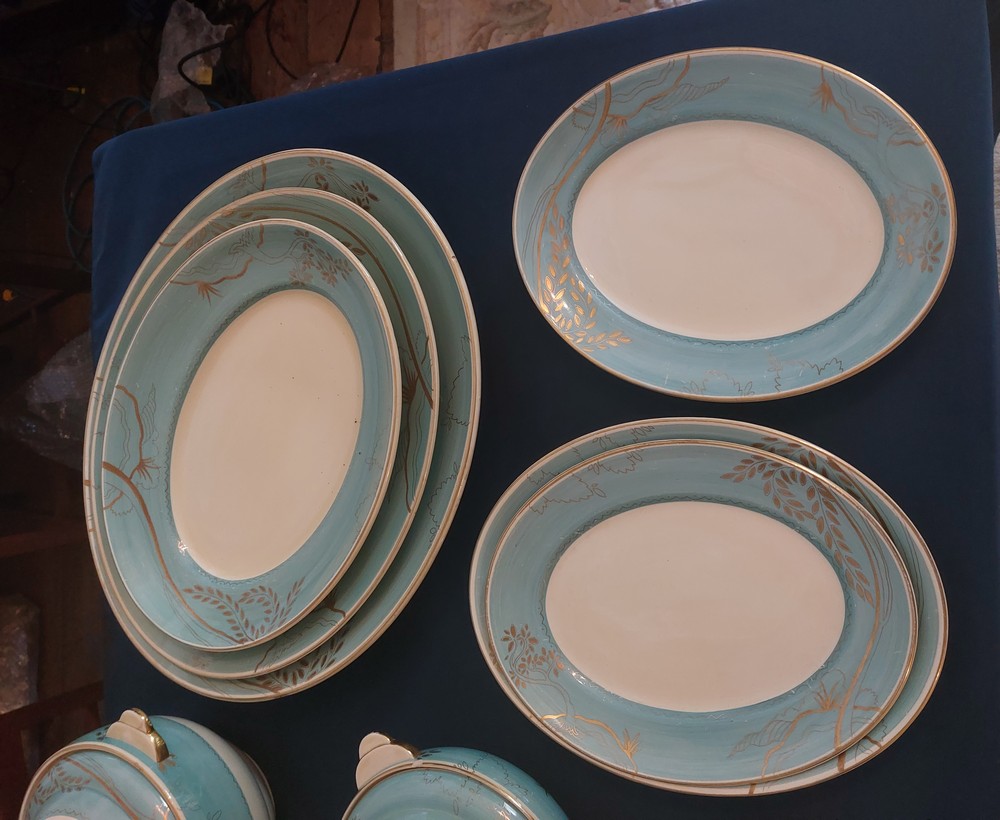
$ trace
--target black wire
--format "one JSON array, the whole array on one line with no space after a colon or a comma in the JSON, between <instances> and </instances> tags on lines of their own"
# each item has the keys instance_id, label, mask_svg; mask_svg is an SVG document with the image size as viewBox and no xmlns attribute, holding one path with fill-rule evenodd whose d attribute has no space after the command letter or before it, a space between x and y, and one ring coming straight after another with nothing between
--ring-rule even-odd
<instances>
[{"instance_id":1,"label":"black wire","mask_svg":"<svg viewBox=\"0 0 1000 820\"><path fill-rule=\"evenodd\" d=\"M255 100L245 80L250 70L247 64L246 45L246 34L252 22L261 11L263 11L268 0L264 1L255 11L249 3L241 4L238 9L242 16L242 20L238 25L239 36L233 39L232 43L220 55L220 85L224 95L236 104L241 104Z\"/></svg>"},{"instance_id":2,"label":"black wire","mask_svg":"<svg viewBox=\"0 0 1000 820\"><path fill-rule=\"evenodd\" d=\"M297 75L287 66L277 53L273 41L271 28L273 13L274 0L264 0L254 9L245 4L240 7L246 17L241 25L236 25L233 33L215 42L185 54L177 63L177 73L190 85L204 92L205 88L191 78L184 70L185 64L196 57L220 49L220 62L214 84L225 87L227 92L224 96L238 103L253 101L253 97L242 81L243 67L245 60L245 50L237 58L240 70L234 73L225 59L226 50L238 42L242 43L248 29L255 18L263 12L267 12L264 22L265 38L271 56L277 66L292 80L298 79ZM337 64L341 60L349 42L361 4L361 0L355 0L336 58Z\"/></svg>"},{"instance_id":3,"label":"black wire","mask_svg":"<svg viewBox=\"0 0 1000 820\"><path fill-rule=\"evenodd\" d=\"M114 120L114 130L116 135L120 135L126 131L130 130L136 119L148 110L149 104L147 100L136 97L127 97L122 99L117 113ZM122 117L135 105L139 105L139 111L133 114L126 125Z\"/></svg>"},{"instance_id":4,"label":"black wire","mask_svg":"<svg viewBox=\"0 0 1000 820\"><path fill-rule=\"evenodd\" d=\"M46 94L44 101L38 100L32 100L30 104L39 104L43 102L49 107L35 119L39 121L51 112L58 112L83 125L88 126L91 122L75 115L74 110L85 102L99 107L98 103L86 96L85 89L57 85L9 75L0 75L0 85L4 84L21 85L31 88L36 88L50 93Z\"/></svg>"},{"instance_id":5,"label":"black wire","mask_svg":"<svg viewBox=\"0 0 1000 820\"><path fill-rule=\"evenodd\" d=\"M200 90L201 86L184 72L183 67L185 63L198 56L226 46L231 40L225 39L200 48L188 53L178 61L177 67L177 71L182 78L191 86Z\"/></svg>"},{"instance_id":6,"label":"black wire","mask_svg":"<svg viewBox=\"0 0 1000 820\"><path fill-rule=\"evenodd\" d=\"M276 64L287 76L293 80L299 79L298 75L294 74L279 57L273 44L271 32L273 6L273 2L268 4L267 14L265 20L265 38L271 55ZM361 0L355 0L341 44L335 59L336 64L340 62L348 44L360 8Z\"/></svg>"},{"instance_id":7,"label":"black wire","mask_svg":"<svg viewBox=\"0 0 1000 820\"><path fill-rule=\"evenodd\" d=\"M339 64L342 58L349 40L360 6L361 0L355 0L352 12L339 50L335 62Z\"/></svg>"},{"instance_id":8,"label":"black wire","mask_svg":"<svg viewBox=\"0 0 1000 820\"><path fill-rule=\"evenodd\" d=\"M213 43L192 51L182 57L177 64L177 72L190 86L201 90L201 86L185 73L183 65L193 58L217 49L224 49L244 36L250 24L262 11L271 6L274 0L263 0L260 6L248 12L244 23L240 26L236 26L233 34Z\"/></svg>"},{"instance_id":9,"label":"black wire","mask_svg":"<svg viewBox=\"0 0 1000 820\"><path fill-rule=\"evenodd\" d=\"M267 13L265 19L265 39L272 58L277 65L287 76L293 80L299 79L298 75L294 74L284 63L278 55L272 41L271 31L272 23L272 14L274 6L273 2L268 4Z\"/></svg>"},{"instance_id":10,"label":"black wire","mask_svg":"<svg viewBox=\"0 0 1000 820\"><path fill-rule=\"evenodd\" d=\"M65 87L26 78L18 77L7 75L0 75L0 82L5 83L17 84L37 88L65 93L68 89Z\"/></svg>"}]
</instances>

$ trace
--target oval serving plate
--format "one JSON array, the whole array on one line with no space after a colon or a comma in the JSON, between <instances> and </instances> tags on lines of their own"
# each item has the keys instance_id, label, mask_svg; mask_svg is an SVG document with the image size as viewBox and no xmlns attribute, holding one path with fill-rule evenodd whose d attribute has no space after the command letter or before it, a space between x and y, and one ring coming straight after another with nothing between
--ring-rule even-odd
<instances>
[{"instance_id":1,"label":"oval serving plate","mask_svg":"<svg viewBox=\"0 0 1000 820\"><path fill-rule=\"evenodd\" d=\"M103 510L108 549L130 597L161 630L179 641L210 650L228 650L269 640L295 624L345 573L371 527L388 485L399 431L400 366L385 306L369 275L345 246L307 224L290 220L264 220L222 233L188 259L149 307L132 338L110 393L102 450Z\"/></svg>"},{"instance_id":2,"label":"oval serving plate","mask_svg":"<svg viewBox=\"0 0 1000 820\"><path fill-rule=\"evenodd\" d=\"M918 636L912 669L901 692L879 723L857 744L837 756L797 774L741 786L690 786L663 784L671 790L710 795L749 795L790 791L825 781L857 767L893 744L921 712L936 686L946 653L948 626L947 605L940 576L926 543L904 513L884 491L849 464L810 443L773 429L731 420L684 418L642 420L596 431L560 447L537 462L522 474L499 500L484 525L474 556L470 581L470 600L475 632L484 656L489 657L485 636L485 582L498 538L532 495L555 476L596 455L639 443L691 439L714 440L745 445L791 459L829 479L869 510L891 536L903 560L914 589L918 615Z\"/></svg>"},{"instance_id":3,"label":"oval serving plate","mask_svg":"<svg viewBox=\"0 0 1000 820\"><path fill-rule=\"evenodd\" d=\"M872 515L826 479L782 457L737 445L702 440L632 445L582 462L537 491L499 538L485 580L485 622L476 623L492 672L516 705L547 733L582 757L623 776L662 787L749 784L796 773L847 750L876 725L895 700L910 671L917 633L914 595L899 555Z\"/></svg>"},{"instance_id":4,"label":"oval serving plate","mask_svg":"<svg viewBox=\"0 0 1000 820\"><path fill-rule=\"evenodd\" d=\"M462 272L443 233L415 196L383 170L357 157L321 149L299 149L268 155L237 168L205 189L169 226L138 269L115 314L98 364L85 437L84 496L96 568L110 606L125 633L144 657L170 679L195 692L221 700L246 701L266 700L292 694L322 682L354 661L390 626L420 585L448 531L466 481L478 427L480 395L479 343L473 310ZM356 614L333 636L300 659L269 673L236 680L211 679L182 669L161 657L132 621L142 622L143 614L121 590L121 582L113 563L94 544L101 534L97 523L103 491L100 471L94 472L94 449L100 437L101 383L113 382L124 354L123 345L147 306L164 283L157 269L172 248L212 212L253 192L284 187L319 189L341 194L370 213L394 237L413 268L428 304L436 334L442 390L437 435L427 488L407 537L382 580Z\"/></svg>"},{"instance_id":5,"label":"oval serving plate","mask_svg":"<svg viewBox=\"0 0 1000 820\"><path fill-rule=\"evenodd\" d=\"M886 95L843 69L810 57L761 49L722 48L676 54L627 70L585 94L555 122L528 159L516 193L513 214L514 246L522 277L539 310L568 344L598 365L627 380L670 394L719 401L761 400L810 391L849 377L887 354L921 322L943 286L955 246L956 222L952 186L938 153L916 122Z\"/></svg>"},{"instance_id":6,"label":"oval serving plate","mask_svg":"<svg viewBox=\"0 0 1000 820\"><path fill-rule=\"evenodd\" d=\"M173 248L160 265L157 277L177 268L203 243L242 223L267 218L292 218L322 230L349 247L370 274L386 303L399 352L403 377L400 441L390 483L374 524L357 556L325 601L310 610L297 625L268 642L224 653L209 653L172 639L144 617L134 623L160 655L184 670L209 677L234 678L265 674L300 658L330 638L363 604L392 562L415 516L429 471L435 437L439 400L439 384L435 341L426 303L409 264L385 229L356 204L324 191L287 188L254 193L216 212Z\"/></svg>"}]
</instances>

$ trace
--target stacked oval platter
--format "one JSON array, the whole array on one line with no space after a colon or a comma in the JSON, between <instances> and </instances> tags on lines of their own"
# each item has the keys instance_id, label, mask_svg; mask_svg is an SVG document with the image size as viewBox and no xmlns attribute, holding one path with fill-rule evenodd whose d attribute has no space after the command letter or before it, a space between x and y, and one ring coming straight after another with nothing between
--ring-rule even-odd
<instances>
[{"instance_id":1,"label":"stacked oval platter","mask_svg":"<svg viewBox=\"0 0 1000 820\"><path fill-rule=\"evenodd\" d=\"M935 686L945 656L948 611L940 578L928 547L904 513L879 487L848 464L807 442L768 428L726 420L675 418L643 421L597 431L555 450L526 471L499 500L483 529L473 558L470 591L476 638L494 676L517 707L551 737L585 759L624 777L661 788L710 795L762 794L801 788L853 769L895 742L921 711Z\"/></svg>"},{"instance_id":2,"label":"stacked oval platter","mask_svg":"<svg viewBox=\"0 0 1000 820\"><path fill-rule=\"evenodd\" d=\"M132 280L107 336L89 409L84 466L85 499L95 564L110 605L127 635L149 661L174 681L201 694L227 700L260 700L289 694L327 679L365 651L398 615L424 577L448 529L469 469L479 411L479 354L475 321L462 273L443 234L419 201L388 173L356 157L325 150L295 150L263 157L231 172L197 196L156 242Z\"/></svg>"}]
</instances>

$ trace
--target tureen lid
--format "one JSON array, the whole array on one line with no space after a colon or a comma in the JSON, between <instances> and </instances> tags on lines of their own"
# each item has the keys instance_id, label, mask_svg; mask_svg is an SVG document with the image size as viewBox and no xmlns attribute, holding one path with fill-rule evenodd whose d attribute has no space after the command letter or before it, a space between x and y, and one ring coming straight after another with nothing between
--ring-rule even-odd
<instances>
[{"instance_id":1,"label":"tureen lid","mask_svg":"<svg viewBox=\"0 0 1000 820\"><path fill-rule=\"evenodd\" d=\"M139 709L128 709L111 725L86 734L45 761L29 785L20 814L21 820L60 820L83 817L120 818L155 817L161 820L209 820L217 817L274 820L274 809L268 785L254 763L243 753L205 727L180 718L157 716L150 718Z\"/></svg>"},{"instance_id":2,"label":"tureen lid","mask_svg":"<svg viewBox=\"0 0 1000 820\"><path fill-rule=\"evenodd\" d=\"M184 814L167 785L159 776L158 769L167 764L170 754L166 743L144 712L138 709L127 709L119 720L104 730L94 732L63 748L43 763L30 784L20 814L21 820L75 816L82 805L104 817L129 817L132 807L154 808L164 818L183 818Z\"/></svg>"},{"instance_id":3,"label":"tureen lid","mask_svg":"<svg viewBox=\"0 0 1000 820\"><path fill-rule=\"evenodd\" d=\"M512 820L565 820L565 815L541 786L517 767L484 752L454 747L429 749L422 752L407 744L398 742L381 733L370 733L361 741L356 777L359 792L345 813L344 819L361 820L368 817L402 816L408 812L441 810L464 817L496 817L498 812Z\"/></svg>"}]
</instances>

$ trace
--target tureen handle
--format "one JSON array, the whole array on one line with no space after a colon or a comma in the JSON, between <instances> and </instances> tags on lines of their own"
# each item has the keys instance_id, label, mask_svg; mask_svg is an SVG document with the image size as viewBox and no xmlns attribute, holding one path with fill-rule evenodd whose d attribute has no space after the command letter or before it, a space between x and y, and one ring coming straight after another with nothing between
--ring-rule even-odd
<instances>
[{"instance_id":1,"label":"tureen handle","mask_svg":"<svg viewBox=\"0 0 1000 820\"><path fill-rule=\"evenodd\" d=\"M359 763L356 770L356 782L359 789L364 787L380 773L401 763L412 761L418 755L418 750L408 745L394 741L385 734L375 732L367 734L361 742L359 748Z\"/></svg>"},{"instance_id":2,"label":"tureen handle","mask_svg":"<svg viewBox=\"0 0 1000 820\"><path fill-rule=\"evenodd\" d=\"M153 727L148 717L143 711L136 708L124 710L118 721L111 725L107 731L107 737L117 740L131 746L157 763L162 762L170 755L165 742Z\"/></svg>"}]
</instances>

